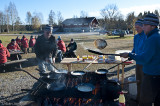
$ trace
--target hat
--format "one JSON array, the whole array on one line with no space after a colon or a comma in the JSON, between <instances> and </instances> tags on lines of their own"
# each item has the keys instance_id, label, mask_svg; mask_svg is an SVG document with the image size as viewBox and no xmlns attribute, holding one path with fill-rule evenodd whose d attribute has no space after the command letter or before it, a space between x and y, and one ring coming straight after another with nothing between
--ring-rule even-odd
<instances>
[{"instance_id":1,"label":"hat","mask_svg":"<svg viewBox=\"0 0 160 106\"><path fill-rule=\"evenodd\" d=\"M158 26L159 24L159 20L158 16L152 13L149 14L148 14L144 17L144 21L143 24L151 25L154 26Z\"/></svg>"},{"instance_id":2,"label":"hat","mask_svg":"<svg viewBox=\"0 0 160 106\"><path fill-rule=\"evenodd\" d=\"M143 24L143 21L145 20L141 19L138 19L135 23L135 25L141 26L142 28Z\"/></svg>"},{"instance_id":3,"label":"hat","mask_svg":"<svg viewBox=\"0 0 160 106\"><path fill-rule=\"evenodd\" d=\"M52 25L46 25L45 28L45 30L52 30L53 29Z\"/></svg>"},{"instance_id":4,"label":"hat","mask_svg":"<svg viewBox=\"0 0 160 106\"><path fill-rule=\"evenodd\" d=\"M0 42L1 43L2 43L1 39Z\"/></svg>"},{"instance_id":5,"label":"hat","mask_svg":"<svg viewBox=\"0 0 160 106\"><path fill-rule=\"evenodd\" d=\"M71 38L71 41L73 41L73 38Z\"/></svg>"},{"instance_id":6,"label":"hat","mask_svg":"<svg viewBox=\"0 0 160 106\"><path fill-rule=\"evenodd\" d=\"M23 39L24 38L27 36L23 35Z\"/></svg>"},{"instance_id":7,"label":"hat","mask_svg":"<svg viewBox=\"0 0 160 106\"><path fill-rule=\"evenodd\" d=\"M11 42L16 41L15 39L12 39Z\"/></svg>"},{"instance_id":8,"label":"hat","mask_svg":"<svg viewBox=\"0 0 160 106\"><path fill-rule=\"evenodd\" d=\"M61 40L61 36L58 36L58 40Z\"/></svg>"}]
</instances>

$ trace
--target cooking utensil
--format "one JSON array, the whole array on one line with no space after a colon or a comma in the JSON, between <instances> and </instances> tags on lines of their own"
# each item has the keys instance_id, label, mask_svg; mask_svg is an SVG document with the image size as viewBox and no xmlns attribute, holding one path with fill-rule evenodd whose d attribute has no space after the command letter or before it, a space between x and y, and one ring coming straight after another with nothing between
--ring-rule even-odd
<instances>
[{"instance_id":1,"label":"cooking utensil","mask_svg":"<svg viewBox=\"0 0 160 106\"><path fill-rule=\"evenodd\" d=\"M72 75L81 76L85 74L85 72L83 71L78 70L76 71L72 71L71 73Z\"/></svg>"},{"instance_id":2,"label":"cooking utensil","mask_svg":"<svg viewBox=\"0 0 160 106\"><path fill-rule=\"evenodd\" d=\"M106 69L99 69L95 71L95 73L100 74L107 74L108 72L108 70Z\"/></svg>"},{"instance_id":3,"label":"cooking utensil","mask_svg":"<svg viewBox=\"0 0 160 106\"><path fill-rule=\"evenodd\" d=\"M83 71L88 68L91 64L97 60L97 56L93 61L84 68Z\"/></svg>"},{"instance_id":4,"label":"cooking utensil","mask_svg":"<svg viewBox=\"0 0 160 106\"><path fill-rule=\"evenodd\" d=\"M107 42L103 39L98 39L94 41L94 43L95 47L99 49L103 49L107 46Z\"/></svg>"},{"instance_id":5,"label":"cooking utensil","mask_svg":"<svg viewBox=\"0 0 160 106\"><path fill-rule=\"evenodd\" d=\"M89 49L87 49L88 51L89 52L100 55L111 55L120 56L120 54L108 54L96 51Z\"/></svg>"},{"instance_id":6,"label":"cooking utensil","mask_svg":"<svg viewBox=\"0 0 160 106\"><path fill-rule=\"evenodd\" d=\"M71 74L74 75L81 76L85 74L85 71L84 70L90 66L96 59L97 61L97 58L95 58L92 62L85 67L82 71L78 70L79 71L72 71Z\"/></svg>"},{"instance_id":7,"label":"cooking utensil","mask_svg":"<svg viewBox=\"0 0 160 106\"><path fill-rule=\"evenodd\" d=\"M78 85L77 84L76 88L78 91L85 92L90 92L94 90L95 88L95 86L93 84L89 83L82 83Z\"/></svg>"}]
</instances>

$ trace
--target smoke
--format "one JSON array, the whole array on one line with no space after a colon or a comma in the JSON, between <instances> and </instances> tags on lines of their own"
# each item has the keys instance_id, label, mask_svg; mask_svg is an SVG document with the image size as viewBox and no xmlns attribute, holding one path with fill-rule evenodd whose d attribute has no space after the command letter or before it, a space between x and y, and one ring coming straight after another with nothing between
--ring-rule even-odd
<instances>
[{"instance_id":1,"label":"smoke","mask_svg":"<svg viewBox=\"0 0 160 106\"><path fill-rule=\"evenodd\" d=\"M84 45L83 41L82 43L79 43L84 50L93 49L93 50L101 52L100 50L92 46L93 47L88 47L84 46Z\"/></svg>"}]
</instances>

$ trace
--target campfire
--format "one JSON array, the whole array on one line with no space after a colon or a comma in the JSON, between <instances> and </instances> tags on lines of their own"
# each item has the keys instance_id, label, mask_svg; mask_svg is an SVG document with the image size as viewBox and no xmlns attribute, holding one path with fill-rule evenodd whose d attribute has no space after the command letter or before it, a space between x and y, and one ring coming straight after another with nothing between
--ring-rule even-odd
<instances>
[{"instance_id":1,"label":"campfire","mask_svg":"<svg viewBox=\"0 0 160 106\"><path fill-rule=\"evenodd\" d=\"M87 72L83 75L82 76L72 75L70 72L65 75L63 75L62 79L57 79L61 81L63 78L63 82L65 85L65 87L61 87L61 89L56 89L56 90L51 87L50 88L50 89L47 88L47 84L43 83L41 83L41 85L38 90L37 88L35 93L31 92L31 95L35 98L35 102L39 104L41 106L46 106L50 105L52 106L56 105L61 106L67 105L65 106L76 106L91 105L93 106L110 104L115 105L118 103L117 99L119 96L118 92L122 91L120 85L116 82L108 79L106 74L98 74L94 72ZM55 84L56 80L51 80L53 81L48 81L49 84ZM44 78L40 78L40 80L47 82L47 80Z\"/></svg>"}]
</instances>

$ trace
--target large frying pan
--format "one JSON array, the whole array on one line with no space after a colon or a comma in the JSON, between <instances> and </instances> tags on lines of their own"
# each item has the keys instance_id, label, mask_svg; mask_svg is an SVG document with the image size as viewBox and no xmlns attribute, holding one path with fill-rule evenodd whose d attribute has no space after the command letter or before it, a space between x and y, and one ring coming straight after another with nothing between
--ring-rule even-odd
<instances>
[{"instance_id":1,"label":"large frying pan","mask_svg":"<svg viewBox=\"0 0 160 106\"><path fill-rule=\"evenodd\" d=\"M120 54L108 54L96 51L89 49L87 49L88 51L89 52L100 55L111 55L120 56Z\"/></svg>"},{"instance_id":2,"label":"large frying pan","mask_svg":"<svg viewBox=\"0 0 160 106\"><path fill-rule=\"evenodd\" d=\"M102 39L98 39L94 41L94 44L96 48L100 49L104 49L107 45L107 44L106 40Z\"/></svg>"},{"instance_id":3,"label":"large frying pan","mask_svg":"<svg viewBox=\"0 0 160 106\"><path fill-rule=\"evenodd\" d=\"M95 88L95 86L93 84L89 83L82 83L78 85L77 84L76 88L78 91L87 93L88 92L92 92Z\"/></svg>"}]
</instances>

